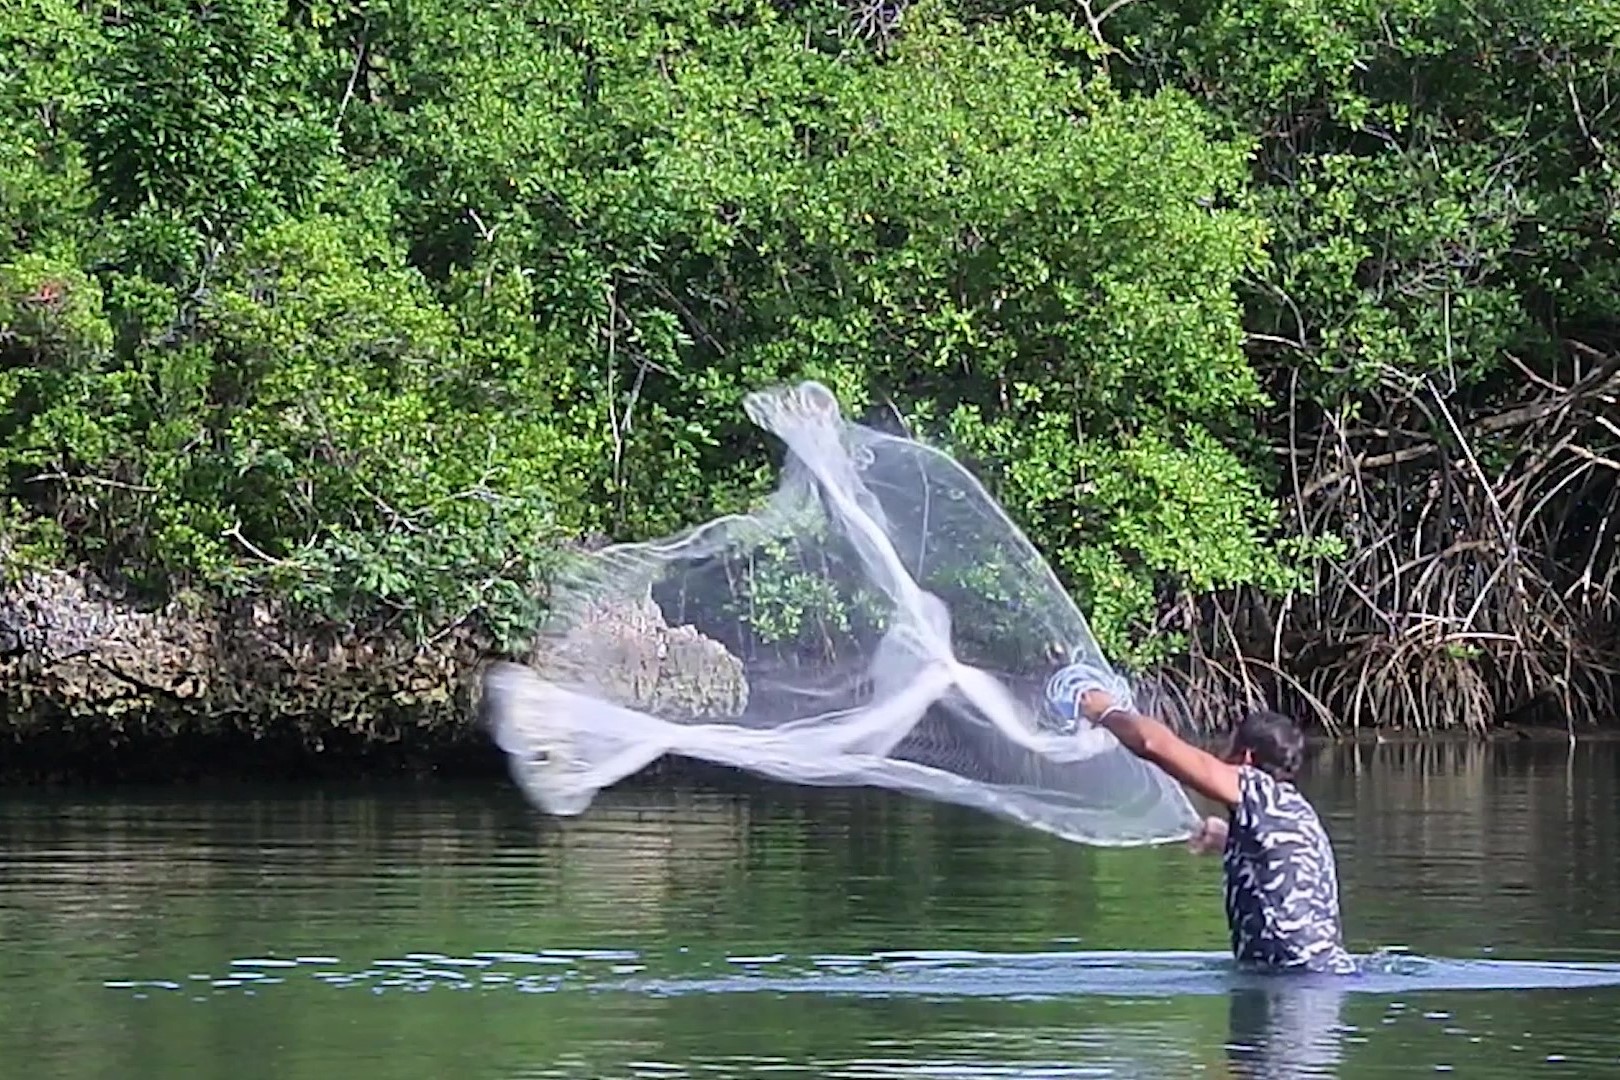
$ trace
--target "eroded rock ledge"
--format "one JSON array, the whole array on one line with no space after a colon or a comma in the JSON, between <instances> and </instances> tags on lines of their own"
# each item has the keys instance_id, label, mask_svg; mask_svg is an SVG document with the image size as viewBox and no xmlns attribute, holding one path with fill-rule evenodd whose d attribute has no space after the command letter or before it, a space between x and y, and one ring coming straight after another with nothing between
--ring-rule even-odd
<instances>
[{"instance_id":1,"label":"eroded rock ledge","mask_svg":"<svg viewBox=\"0 0 1620 1080\"><path fill-rule=\"evenodd\" d=\"M726 718L742 713L749 695L743 664L720 643L687 626L670 627L650 595L637 599L595 605L573 623L565 635L538 643L529 661L536 669L561 682L585 686L613 701L670 719Z\"/></svg>"},{"instance_id":2,"label":"eroded rock ledge","mask_svg":"<svg viewBox=\"0 0 1620 1080\"><path fill-rule=\"evenodd\" d=\"M496 653L470 629L421 648L405 636L345 635L305 628L267 599L229 603L199 595L181 596L159 607L137 605L88 574L54 571L27 574L0 589L0 778L126 774L121 764L139 760L141 776L246 774L312 767L342 773L362 764L437 770L475 760L487 768L500 762L477 718L478 675ZM740 708L747 692L740 663L721 646L686 627L670 628L653 602L604 607L562 642L545 644L526 660L564 679L585 670L617 700L666 713L725 714Z\"/></svg>"}]
</instances>

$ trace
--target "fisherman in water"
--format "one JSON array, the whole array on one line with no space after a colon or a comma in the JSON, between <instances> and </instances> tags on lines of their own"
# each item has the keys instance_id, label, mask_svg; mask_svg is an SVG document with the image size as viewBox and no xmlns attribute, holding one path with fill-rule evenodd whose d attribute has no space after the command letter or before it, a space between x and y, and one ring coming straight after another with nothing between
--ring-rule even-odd
<instances>
[{"instance_id":1,"label":"fisherman in water","mask_svg":"<svg viewBox=\"0 0 1620 1080\"><path fill-rule=\"evenodd\" d=\"M1192 790L1227 808L1228 819L1209 818L1191 842L1194 852L1222 851L1225 880L1225 906L1234 957L1242 966L1258 970L1352 974L1358 967L1343 946L1335 857L1328 837L1314 808L1296 786L1295 775L1303 756L1303 735L1291 719L1271 711L1250 712L1237 723L1223 754L1218 757L1181 739L1165 725L1121 703L1113 688L1117 680L1081 662L1059 670L1047 683L1047 705L1063 720L1084 720L1109 730L1129 751L1159 767Z\"/></svg>"}]
</instances>

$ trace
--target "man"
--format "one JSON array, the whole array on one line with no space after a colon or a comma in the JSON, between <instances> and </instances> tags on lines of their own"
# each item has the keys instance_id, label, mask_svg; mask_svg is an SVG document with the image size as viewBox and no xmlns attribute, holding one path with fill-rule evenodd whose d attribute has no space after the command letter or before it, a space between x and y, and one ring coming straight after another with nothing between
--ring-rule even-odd
<instances>
[{"instance_id":1,"label":"man","mask_svg":"<svg viewBox=\"0 0 1620 1080\"><path fill-rule=\"evenodd\" d=\"M1183 740L1161 722L1136 713L1113 688L1118 680L1085 664L1073 664L1057 672L1048 683L1047 699L1054 712L1106 727L1131 752L1156 765L1194 791L1228 808L1228 819L1210 818L1191 843L1196 852L1222 851L1225 876L1225 905L1234 956L1244 966L1265 970L1355 973L1356 965L1343 946L1335 859L1331 844L1315 810L1294 781L1303 756L1304 738L1292 720L1269 710L1250 713L1236 724L1225 752L1218 757Z\"/></svg>"}]
</instances>

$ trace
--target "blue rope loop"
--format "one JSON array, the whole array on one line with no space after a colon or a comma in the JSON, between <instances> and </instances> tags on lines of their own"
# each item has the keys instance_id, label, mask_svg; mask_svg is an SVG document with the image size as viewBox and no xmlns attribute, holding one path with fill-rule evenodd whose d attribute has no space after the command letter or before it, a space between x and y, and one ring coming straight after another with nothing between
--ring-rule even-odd
<instances>
[{"instance_id":1,"label":"blue rope loop","mask_svg":"<svg viewBox=\"0 0 1620 1080\"><path fill-rule=\"evenodd\" d=\"M1045 687L1044 715L1046 719L1053 721L1063 730L1071 732L1088 723L1080 708L1080 696L1088 690L1102 690L1113 697L1116 706L1129 708L1131 699L1130 689L1125 680L1104 668L1085 662L1075 662L1059 669L1050 676Z\"/></svg>"},{"instance_id":2,"label":"blue rope loop","mask_svg":"<svg viewBox=\"0 0 1620 1080\"><path fill-rule=\"evenodd\" d=\"M1077 723L1082 719L1078 700L1083 691L1100 685L1095 672L1085 665L1073 664L1059 669L1048 680L1045 690L1045 704L1052 717L1070 723Z\"/></svg>"}]
</instances>

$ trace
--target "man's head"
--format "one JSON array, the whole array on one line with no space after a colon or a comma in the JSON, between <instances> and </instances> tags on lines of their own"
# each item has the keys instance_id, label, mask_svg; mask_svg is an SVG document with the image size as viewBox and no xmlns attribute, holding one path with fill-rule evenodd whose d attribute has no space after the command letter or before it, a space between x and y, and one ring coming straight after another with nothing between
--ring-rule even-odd
<instances>
[{"instance_id":1,"label":"man's head","mask_svg":"<svg viewBox=\"0 0 1620 1080\"><path fill-rule=\"evenodd\" d=\"M1266 710L1259 710L1245 715L1233 729L1228 750L1224 758L1229 764L1254 766L1277 780L1293 781L1302 762L1304 749L1304 736L1293 720L1281 714Z\"/></svg>"}]
</instances>

